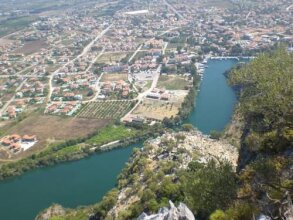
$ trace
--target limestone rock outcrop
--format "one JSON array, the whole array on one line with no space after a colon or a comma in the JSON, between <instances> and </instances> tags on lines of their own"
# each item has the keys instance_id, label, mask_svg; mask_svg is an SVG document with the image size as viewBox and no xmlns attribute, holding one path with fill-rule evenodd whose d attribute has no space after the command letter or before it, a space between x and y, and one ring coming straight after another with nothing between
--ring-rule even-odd
<instances>
[{"instance_id":1,"label":"limestone rock outcrop","mask_svg":"<svg viewBox=\"0 0 293 220\"><path fill-rule=\"evenodd\" d=\"M184 203L180 203L177 208L172 201L169 201L170 207L168 208L165 207L160 209L157 214L149 215L145 214L147 213L143 213L136 219L139 220L195 220L195 218L193 214L190 210Z\"/></svg>"}]
</instances>

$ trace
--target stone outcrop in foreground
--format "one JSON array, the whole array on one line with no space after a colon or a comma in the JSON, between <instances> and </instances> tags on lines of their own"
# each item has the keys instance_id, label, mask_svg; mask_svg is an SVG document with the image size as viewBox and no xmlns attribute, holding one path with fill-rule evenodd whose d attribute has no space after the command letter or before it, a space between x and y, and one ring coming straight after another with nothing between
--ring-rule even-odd
<instances>
[{"instance_id":1,"label":"stone outcrop in foreground","mask_svg":"<svg viewBox=\"0 0 293 220\"><path fill-rule=\"evenodd\" d=\"M169 200L170 208L166 208L166 207L160 209L158 213L157 214L149 215L143 213L136 219L139 220L195 220L195 218L193 214L185 204L181 203L180 203L178 207L177 207L170 201Z\"/></svg>"}]
</instances>

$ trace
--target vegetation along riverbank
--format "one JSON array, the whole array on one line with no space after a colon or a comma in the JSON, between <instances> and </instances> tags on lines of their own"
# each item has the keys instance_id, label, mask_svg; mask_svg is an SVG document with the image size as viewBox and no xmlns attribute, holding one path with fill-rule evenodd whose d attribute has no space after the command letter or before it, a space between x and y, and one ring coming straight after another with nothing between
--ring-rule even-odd
<instances>
[{"instance_id":1,"label":"vegetation along riverbank","mask_svg":"<svg viewBox=\"0 0 293 220\"><path fill-rule=\"evenodd\" d=\"M118 125L112 124L85 138L76 139L57 144L51 146L39 153L33 154L32 156L13 162L7 164L3 164L0 168L0 179L2 180L14 176L19 175L30 170L41 167L51 166L58 163L69 161L77 160L83 158L92 154L96 152L100 152L104 150L109 150L109 148L105 149L101 149L100 146L115 141L120 141L116 145L116 147L121 146L125 146L129 144L143 140L154 135L158 135L161 131L160 126L156 126L150 127L146 126L141 130L129 127L120 124ZM95 150L90 150L95 147Z\"/></svg>"}]
</instances>

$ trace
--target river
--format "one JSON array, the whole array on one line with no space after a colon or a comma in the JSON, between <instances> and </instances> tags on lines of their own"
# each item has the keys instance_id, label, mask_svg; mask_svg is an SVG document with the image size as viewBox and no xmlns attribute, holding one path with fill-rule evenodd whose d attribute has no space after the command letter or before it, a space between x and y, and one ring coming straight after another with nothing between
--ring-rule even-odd
<instances>
[{"instance_id":1,"label":"river","mask_svg":"<svg viewBox=\"0 0 293 220\"><path fill-rule=\"evenodd\" d=\"M77 161L61 164L53 167L37 169L27 173L19 177L16 177L0 183L0 220L32 220L40 211L54 203L58 203L66 207L75 207L81 205L86 205L95 203L101 199L105 193L115 186L116 178L129 158L134 147L138 147L142 145L138 143L121 149L117 149L107 152L95 155L88 158ZM204 74L203 80L200 87L200 91L197 97L196 108L190 115L188 122L199 128L204 133L208 133L212 130L216 130L221 131L227 124L231 117L236 99L235 95L232 90L227 84L225 77L223 73L238 62L235 60L210 60Z\"/></svg>"},{"instance_id":2,"label":"river","mask_svg":"<svg viewBox=\"0 0 293 220\"><path fill-rule=\"evenodd\" d=\"M233 90L227 83L226 77L223 75L226 71L231 69L234 65L239 62L235 59L230 59L228 60L209 60L207 65L208 65L204 73L199 92L196 98L196 106L190 115L187 122L192 124L199 129L202 133L209 134L211 130L222 131L229 122L231 118L236 100L236 96Z\"/></svg>"}]
</instances>

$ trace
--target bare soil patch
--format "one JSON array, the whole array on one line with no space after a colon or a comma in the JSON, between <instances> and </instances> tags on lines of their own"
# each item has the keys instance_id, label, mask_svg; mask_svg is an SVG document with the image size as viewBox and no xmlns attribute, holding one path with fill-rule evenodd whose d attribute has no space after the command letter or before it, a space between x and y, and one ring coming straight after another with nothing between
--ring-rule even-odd
<instances>
[{"instance_id":1,"label":"bare soil patch","mask_svg":"<svg viewBox=\"0 0 293 220\"><path fill-rule=\"evenodd\" d=\"M101 82L112 81L117 81L122 80L126 81L128 79L127 74L122 74L116 73L118 74L112 73L114 74L104 74L101 79Z\"/></svg>"},{"instance_id":2,"label":"bare soil patch","mask_svg":"<svg viewBox=\"0 0 293 220\"><path fill-rule=\"evenodd\" d=\"M48 46L46 42L43 40L39 40L30 42L24 44L24 46L15 50L14 53L19 53L27 55L30 54L38 52L43 48L46 48Z\"/></svg>"},{"instance_id":3,"label":"bare soil patch","mask_svg":"<svg viewBox=\"0 0 293 220\"><path fill-rule=\"evenodd\" d=\"M24 135L26 134L31 135L36 135L38 140L37 144L31 149L26 152L20 153L22 154L17 157L21 156L28 155L32 152L39 150L47 146L47 144L58 141L62 141L84 137L91 134L99 129L104 127L109 124L109 120L99 119L74 118L70 117L63 117L44 115L32 115L22 121L11 128L7 129L5 135L15 134Z\"/></svg>"},{"instance_id":4,"label":"bare soil patch","mask_svg":"<svg viewBox=\"0 0 293 220\"><path fill-rule=\"evenodd\" d=\"M4 38L0 38L0 46L5 46L10 44L14 42L13 40L8 39Z\"/></svg>"},{"instance_id":5,"label":"bare soil patch","mask_svg":"<svg viewBox=\"0 0 293 220\"><path fill-rule=\"evenodd\" d=\"M137 107L133 113L133 115L136 115L143 118L150 119L163 120L165 117L170 118L175 116L178 114L185 97L187 95L188 91L183 90L179 90L174 92L175 93L169 101L157 100L151 99L147 99L143 100L142 104L141 104Z\"/></svg>"}]
</instances>

